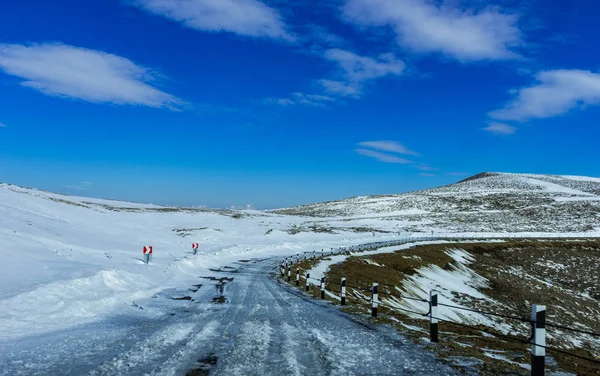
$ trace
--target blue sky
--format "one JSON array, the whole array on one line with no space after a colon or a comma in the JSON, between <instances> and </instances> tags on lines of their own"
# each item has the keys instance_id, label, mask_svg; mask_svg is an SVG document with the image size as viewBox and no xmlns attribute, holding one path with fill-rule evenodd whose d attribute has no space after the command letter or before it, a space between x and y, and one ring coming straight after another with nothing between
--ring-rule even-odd
<instances>
[{"instance_id":1,"label":"blue sky","mask_svg":"<svg viewBox=\"0 0 600 376\"><path fill-rule=\"evenodd\" d=\"M176 205L223 207L252 205L258 208L271 208L368 194L397 193L451 183L481 171L522 172L600 176L600 96L598 2L590 0L561 1L407 0L96 0L27 1L5 0L0 7L0 181L70 194Z\"/></svg>"}]
</instances>

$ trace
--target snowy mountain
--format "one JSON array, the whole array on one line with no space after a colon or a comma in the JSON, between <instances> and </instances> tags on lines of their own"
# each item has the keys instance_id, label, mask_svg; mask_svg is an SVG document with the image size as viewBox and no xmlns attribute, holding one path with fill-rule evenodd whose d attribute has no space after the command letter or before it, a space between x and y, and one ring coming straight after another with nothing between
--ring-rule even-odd
<instances>
[{"instance_id":1,"label":"snowy mountain","mask_svg":"<svg viewBox=\"0 0 600 376\"><path fill-rule=\"evenodd\" d=\"M268 275L278 257L318 249L364 243L373 239L370 232L348 230L330 231L304 231L307 218L254 211L213 210L169 207L67 196L0 183L0 339L0 375L112 374L133 375L145 374L178 375L195 366L202 351L214 351L232 332L241 336L240 346L254 346L256 337L266 333L263 311L245 305L246 325L242 328L227 321L238 317L240 305L245 296L261 302L266 295L249 287L257 285L273 287ZM310 337L312 328L291 328L295 318L283 314L284 324L272 331L287 336L277 340L290 341L298 336L293 331L305 332ZM304 360L305 347L291 343L289 359L299 368ZM259 371L231 373L231 369L256 366L253 355L249 364L225 364L223 374L265 374ZM142 246L153 245L153 259L147 266L142 260ZM250 268L259 261L260 271L239 272ZM192 254L192 243L199 243L198 255ZM207 362L211 364L214 354L206 353ZM327 346L335 348L340 344L327 342ZM230 299L236 304L219 304ZM317 354L314 358L316 363L322 356ZM381 235L381 240L394 238Z\"/></svg>"},{"instance_id":2,"label":"snowy mountain","mask_svg":"<svg viewBox=\"0 0 600 376\"><path fill-rule=\"evenodd\" d=\"M505 237L507 231L516 236L598 236L600 232L600 179L568 176L482 174L449 186L405 194L354 198L266 212L180 208L67 196L0 183L0 366L0 375L33 374L84 374L98 366L100 374L108 374L124 366L123 374L180 374L198 361L198 348L208 340L228 337L231 325L224 321L218 306L225 283L229 283L233 299L242 301L251 284L259 284L279 300L279 294L267 274L279 257L322 249L404 238L423 233L445 236L470 236ZM239 345L252 344L265 319L257 316L256 323L241 329ZM319 341L336 349L334 331L318 334ZM153 245L153 261L147 266L142 260L142 246ZM277 341L285 341L296 337L287 324L269 330L290 335ZM233 274L254 262L261 271ZM75 352L78 360L69 360L70 370L64 370L64 353L72 357ZM310 334L321 330L309 326L300 332L309 333L305 341L314 342ZM191 243L199 243L199 254L192 255ZM259 315L262 311L248 310L247 317ZM231 305L232 315L237 315L237 305Z\"/></svg>"},{"instance_id":3,"label":"snowy mountain","mask_svg":"<svg viewBox=\"0 0 600 376\"><path fill-rule=\"evenodd\" d=\"M339 220L354 220L358 218L367 218L391 221L404 221L403 230L411 232L418 232L427 230L440 232L587 232L600 230L600 178L571 176L495 173L483 173L447 186L403 194L356 197L338 201L326 202L271 211L274 213L325 218L335 217Z\"/></svg>"}]
</instances>

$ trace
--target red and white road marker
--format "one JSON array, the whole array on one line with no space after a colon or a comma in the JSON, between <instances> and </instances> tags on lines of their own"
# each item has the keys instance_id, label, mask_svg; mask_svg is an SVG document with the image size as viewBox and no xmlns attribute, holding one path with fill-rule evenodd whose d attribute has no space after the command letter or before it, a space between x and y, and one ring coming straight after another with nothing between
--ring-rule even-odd
<instances>
[{"instance_id":1,"label":"red and white road marker","mask_svg":"<svg viewBox=\"0 0 600 376\"><path fill-rule=\"evenodd\" d=\"M146 263L147 265L150 261L152 256L153 247L151 246L144 246L143 249L144 260Z\"/></svg>"},{"instance_id":2,"label":"red and white road marker","mask_svg":"<svg viewBox=\"0 0 600 376\"><path fill-rule=\"evenodd\" d=\"M198 249L199 249L199 244L197 243L192 243L193 254L195 255L196 254Z\"/></svg>"}]
</instances>

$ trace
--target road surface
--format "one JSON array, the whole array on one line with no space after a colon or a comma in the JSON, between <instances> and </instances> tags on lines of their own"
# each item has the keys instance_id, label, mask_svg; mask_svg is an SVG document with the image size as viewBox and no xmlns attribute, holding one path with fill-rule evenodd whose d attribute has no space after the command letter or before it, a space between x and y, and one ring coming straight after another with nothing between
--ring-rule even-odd
<instances>
[{"instance_id":1,"label":"road surface","mask_svg":"<svg viewBox=\"0 0 600 376\"><path fill-rule=\"evenodd\" d=\"M448 375L456 373L421 347L412 343L387 326L369 325L368 320L347 315L328 303L313 299L302 292L278 281L274 276L279 259L253 260L232 266L238 269L222 269L223 281L198 280L204 285L190 296L195 300L178 301L169 315L142 322L124 317L75 330L28 339L12 347L10 343L0 343L0 375L187 375L349 375ZM166 302L166 297L158 297L152 304L160 305Z\"/></svg>"}]
</instances>

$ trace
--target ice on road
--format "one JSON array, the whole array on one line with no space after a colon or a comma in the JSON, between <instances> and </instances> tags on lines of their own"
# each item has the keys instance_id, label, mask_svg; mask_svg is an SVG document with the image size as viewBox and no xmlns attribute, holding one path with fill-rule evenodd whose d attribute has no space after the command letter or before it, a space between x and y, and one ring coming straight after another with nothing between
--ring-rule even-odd
<instances>
[{"instance_id":1,"label":"ice on road","mask_svg":"<svg viewBox=\"0 0 600 376\"><path fill-rule=\"evenodd\" d=\"M86 340L75 334L78 343L69 343L71 332L33 339L30 344L0 355L0 374L10 375L28 374L147 375L184 375L196 369L195 375L399 375L453 375L453 370L436 359L433 354L414 344L387 326L369 325L368 320L347 315L328 303L317 300L273 278L278 259L269 259L237 264L238 270L222 273L224 277L234 278L224 286L225 303L213 303L216 288L204 285L194 296L194 302L186 301L175 315L151 322L105 323L98 325L98 331L103 335L89 335ZM10 343L0 344L0 350L10 349Z\"/></svg>"}]
</instances>

